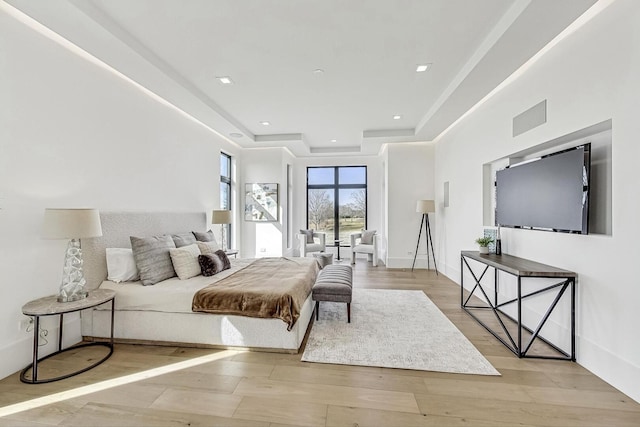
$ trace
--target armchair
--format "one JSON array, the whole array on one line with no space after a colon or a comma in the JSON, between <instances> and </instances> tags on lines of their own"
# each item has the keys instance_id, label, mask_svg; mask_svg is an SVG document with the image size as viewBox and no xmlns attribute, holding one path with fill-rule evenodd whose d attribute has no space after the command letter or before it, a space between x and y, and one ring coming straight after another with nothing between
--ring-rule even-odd
<instances>
[{"instance_id":1,"label":"armchair","mask_svg":"<svg viewBox=\"0 0 640 427\"><path fill-rule=\"evenodd\" d=\"M326 237L325 233L321 232L313 232L314 243L307 243L307 235L303 233L297 234L300 250L300 256L305 257L308 253L317 252L325 252L326 246Z\"/></svg>"},{"instance_id":2,"label":"armchair","mask_svg":"<svg viewBox=\"0 0 640 427\"><path fill-rule=\"evenodd\" d=\"M364 244L361 242L363 233L359 232L360 233L352 233L350 236L351 260L351 264L355 264L356 253L366 253L368 256L368 261L371 261L373 266L377 268L378 262L378 246L379 248L378 237L380 237L376 234L373 235L371 244Z\"/></svg>"}]
</instances>

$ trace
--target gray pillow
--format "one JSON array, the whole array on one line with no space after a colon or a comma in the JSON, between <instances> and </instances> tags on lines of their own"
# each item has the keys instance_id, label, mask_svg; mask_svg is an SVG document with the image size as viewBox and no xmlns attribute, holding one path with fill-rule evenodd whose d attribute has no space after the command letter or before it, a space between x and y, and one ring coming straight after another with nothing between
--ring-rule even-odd
<instances>
[{"instance_id":1,"label":"gray pillow","mask_svg":"<svg viewBox=\"0 0 640 427\"><path fill-rule=\"evenodd\" d=\"M171 236L174 242L176 248L178 248L190 245L196 243L196 239L193 233L189 232L185 232L187 233L182 233L174 235Z\"/></svg>"},{"instance_id":2,"label":"gray pillow","mask_svg":"<svg viewBox=\"0 0 640 427\"><path fill-rule=\"evenodd\" d=\"M200 232L194 231L192 232L194 236L197 241L206 242L210 242L215 241L214 233L210 230L206 232Z\"/></svg>"},{"instance_id":3,"label":"gray pillow","mask_svg":"<svg viewBox=\"0 0 640 427\"><path fill-rule=\"evenodd\" d=\"M363 244L372 245L373 243L374 235L376 234L376 230L362 230L361 241L360 243Z\"/></svg>"},{"instance_id":4,"label":"gray pillow","mask_svg":"<svg viewBox=\"0 0 640 427\"><path fill-rule=\"evenodd\" d=\"M172 277L176 276L171 259L169 250L176 247L172 238L170 235L147 237L143 238L132 236L130 238L132 249L136 265L140 273L140 278L143 285L152 285Z\"/></svg>"},{"instance_id":5,"label":"gray pillow","mask_svg":"<svg viewBox=\"0 0 640 427\"><path fill-rule=\"evenodd\" d=\"M314 242L314 237L313 239L314 229L306 230L301 229L300 232L301 234L305 234L306 236L306 243L309 244L313 244Z\"/></svg>"}]
</instances>

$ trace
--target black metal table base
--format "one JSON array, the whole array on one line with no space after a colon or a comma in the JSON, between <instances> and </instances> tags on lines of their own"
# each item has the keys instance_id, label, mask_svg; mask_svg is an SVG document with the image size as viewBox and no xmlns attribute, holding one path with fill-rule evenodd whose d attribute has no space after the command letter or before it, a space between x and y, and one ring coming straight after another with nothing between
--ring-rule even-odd
<instances>
[{"instance_id":1,"label":"black metal table base","mask_svg":"<svg viewBox=\"0 0 640 427\"><path fill-rule=\"evenodd\" d=\"M34 315L34 332L33 355L33 362L21 371L20 379L23 383L32 384L39 384L52 382L61 380L75 376L87 371L99 365L108 359L112 354L114 350L114 306L115 302L113 296L110 300L111 304L111 322L110 341L106 342L97 342L85 343L62 349L63 323L64 313L60 313L58 341L58 350L42 358L38 358L39 341L40 315ZM91 365L70 373L52 378L38 379L38 366L40 362L65 352L91 346L103 346L109 348L108 354ZM30 369L31 371L31 379L26 376ZM74 311L80 311L87 308L82 308ZM66 311L68 313L73 311Z\"/></svg>"},{"instance_id":2,"label":"black metal table base","mask_svg":"<svg viewBox=\"0 0 640 427\"><path fill-rule=\"evenodd\" d=\"M575 277L565 277L559 282L541 289L522 295L522 276L516 274L517 282L517 297L503 302L498 302L498 273L499 269L494 266L486 265L478 277L471 268L464 255L461 255L461 307L482 326L519 358L531 358L575 361ZM565 293L570 288L570 294L571 311L571 352L568 353L540 335L541 330ZM534 330L522 324L522 301L533 296L554 290L558 290L553 301ZM475 314L475 310L492 311L506 337L501 336ZM559 356L530 354L529 351L536 340L543 342L557 352ZM481 283L490 266L494 268L493 301ZM475 281L474 287L465 299L464 292L464 269L465 265ZM469 301L478 289L481 293L487 305L470 305ZM511 304L517 304L517 317L515 318L504 312L501 308ZM503 319L506 319L517 326L517 333L515 337L509 331ZM523 329L531 334L528 342L523 346ZM536 275L529 278L558 278L554 276Z\"/></svg>"},{"instance_id":3,"label":"black metal table base","mask_svg":"<svg viewBox=\"0 0 640 427\"><path fill-rule=\"evenodd\" d=\"M87 371L99 365L108 359L112 354L114 350L113 342L92 342L90 343L85 343L77 345L57 351L39 359L38 364L45 360L65 352L85 347L96 346L103 346L109 348L108 354L96 362L80 370L64 375L52 378L38 379L33 379L33 371L32 374L32 378L28 378L27 373L33 368L33 363L29 364L26 368L23 369L20 375L20 380L25 383L32 384L39 384L52 382L61 380L72 377Z\"/></svg>"}]
</instances>

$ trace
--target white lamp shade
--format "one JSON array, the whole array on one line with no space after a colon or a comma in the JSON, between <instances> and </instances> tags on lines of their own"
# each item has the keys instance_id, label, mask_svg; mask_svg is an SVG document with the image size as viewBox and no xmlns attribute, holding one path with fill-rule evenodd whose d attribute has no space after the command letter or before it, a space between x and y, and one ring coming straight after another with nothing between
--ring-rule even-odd
<instances>
[{"instance_id":1,"label":"white lamp shade","mask_svg":"<svg viewBox=\"0 0 640 427\"><path fill-rule=\"evenodd\" d=\"M435 201L433 200L417 200L416 212L421 213L428 213L435 212Z\"/></svg>"},{"instance_id":2,"label":"white lamp shade","mask_svg":"<svg viewBox=\"0 0 640 427\"><path fill-rule=\"evenodd\" d=\"M213 210L212 215L212 224L230 224L232 219L232 215L230 210Z\"/></svg>"},{"instance_id":3,"label":"white lamp shade","mask_svg":"<svg viewBox=\"0 0 640 427\"><path fill-rule=\"evenodd\" d=\"M96 209L45 209L43 228L43 238L48 239L71 239L95 237L102 236L102 232L99 211Z\"/></svg>"}]
</instances>

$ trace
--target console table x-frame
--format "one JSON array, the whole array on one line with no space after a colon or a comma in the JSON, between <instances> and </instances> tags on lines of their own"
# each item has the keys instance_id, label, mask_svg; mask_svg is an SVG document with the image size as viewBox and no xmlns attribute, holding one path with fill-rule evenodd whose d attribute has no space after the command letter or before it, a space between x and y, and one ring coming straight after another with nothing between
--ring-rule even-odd
<instances>
[{"instance_id":1,"label":"console table x-frame","mask_svg":"<svg viewBox=\"0 0 640 427\"><path fill-rule=\"evenodd\" d=\"M517 257L508 255L480 254L476 251L461 251L461 307L482 326L519 358L535 358L569 360L575 361L575 286L577 277L576 273ZM570 354L539 335L541 330L565 293L570 287L571 320L571 350ZM557 289L557 294L534 330L527 327L522 323L522 301L527 298L547 292ZM516 276L517 282L517 297L503 302L499 302L498 295L498 270ZM522 278L549 278L562 279L557 283L522 295ZM495 316L508 341L501 336L472 312L476 310L491 310ZM537 338L548 345L557 352L559 356L527 354ZM494 268L493 300L481 282L490 267ZM464 265L475 281L475 285L465 300L464 294ZM488 305L470 305L469 301L478 289ZM468 258L485 265L484 269L479 276L475 274L468 262ZM506 326L501 315L517 324L517 336L514 338ZM517 304L517 314L516 319L505 313L501 308L513 303ZM531 334L529 341L523 348L523 329Z\"/></svg>"}]
</instances>

